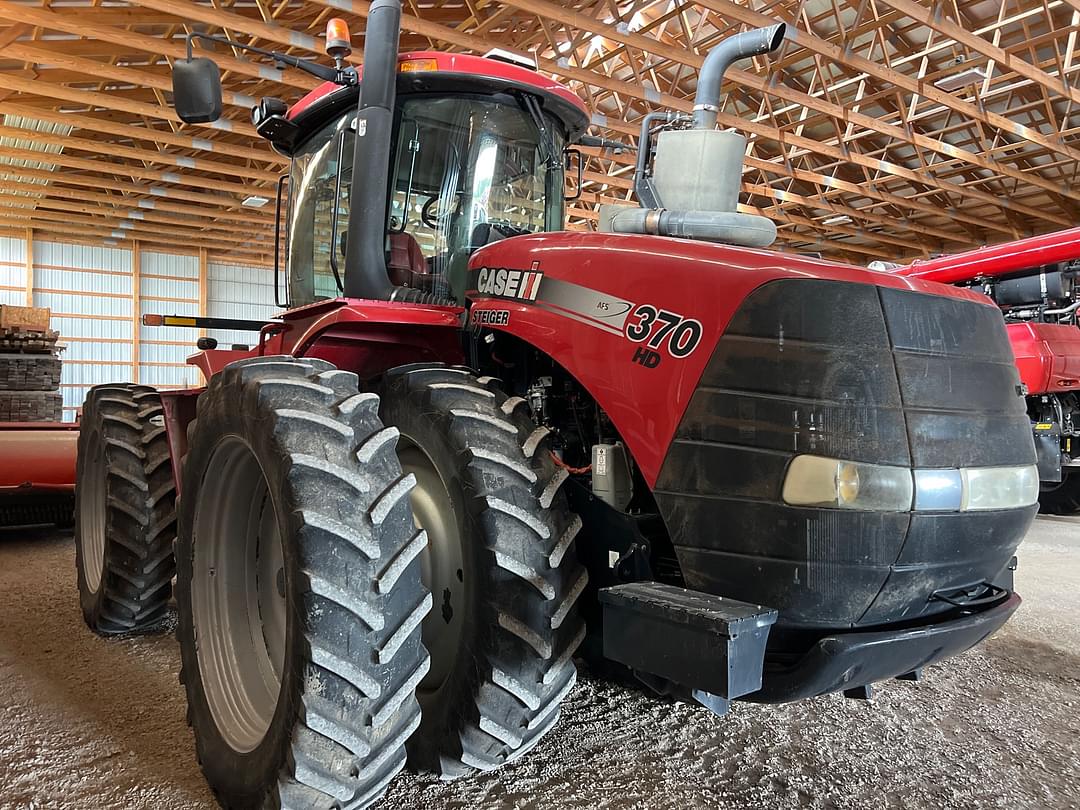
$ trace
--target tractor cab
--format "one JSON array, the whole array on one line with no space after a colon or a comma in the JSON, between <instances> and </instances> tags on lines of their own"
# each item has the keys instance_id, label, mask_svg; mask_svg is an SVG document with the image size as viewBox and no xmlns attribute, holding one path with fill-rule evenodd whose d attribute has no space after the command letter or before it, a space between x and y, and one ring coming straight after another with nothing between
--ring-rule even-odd
<instances>
[{"instance_id":1,"label":"tractor cab","mask_svg":"<svg viewBox=\"0 0 1080 810\"><path fill-rule=\"evenodd\" d=\"M400 55L391 145L384 250L391 284L428 293L439 299L462 300L468 257L478 248L506 237L562 229L564 220L564 154L568 141L583 130L588 120L582 105L563 89L525 68L479 57L434 53ZM287 124L264 125L276 147L293 157L286 193L288 305L299 306L342 294L353 183L358 87L327 83L313 91L281 116Z\"/></svg>"}]
</instances>

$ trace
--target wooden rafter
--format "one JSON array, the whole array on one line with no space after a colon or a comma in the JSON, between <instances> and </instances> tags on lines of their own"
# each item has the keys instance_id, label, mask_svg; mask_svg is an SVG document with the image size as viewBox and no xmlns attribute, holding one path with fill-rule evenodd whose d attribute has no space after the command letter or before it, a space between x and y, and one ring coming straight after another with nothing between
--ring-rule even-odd
<instances>
[{"instance_id":1,"label":"wooden rafter","mask_svg":"<svg viewBox=\"0 0 1080 810\"><path fill-rule=\"evenodd\" d=\"M781 52L731 69L719 122L749 137L741 207L776 220L781 249L810 251L858 262L929 255L1073 225L1080 214L1080 124L1076 117L1080 4L1075 0L1005 0L996 7L925 0L831 0L827 3L774 4L765 0L463 0L459 3L405 2L402 47L484 52L495 47L535 57L541 70L567 83L592 110L595 133L632 143L642 115L654 109L691 110L697 72L709 48L735 31L781 19L791 28ZM299 71L281 71L231 48L213 50L223 72L225 118L211 125L183 125L171 107L170 64L186 53L185 35L192 30L218 33L308 58L321 58L320 34L328 16L342 13L359 33L370 4L361 0L132 0L127 6L102 6L95 0L50 6L0 2L0 233L34 231L83 239L124 240L159 246L184 241L209 253L265 262L271 260L273 212L242 206L248 195L269 196L287 162L256 136L247 111L264 94L293 102L318 82ZM570 210L570 228L593 228L599 203L632 201L632 155L585 149L582 195ZM950 90L958 73L972 77Z\"/></svg>"}]
</instances>

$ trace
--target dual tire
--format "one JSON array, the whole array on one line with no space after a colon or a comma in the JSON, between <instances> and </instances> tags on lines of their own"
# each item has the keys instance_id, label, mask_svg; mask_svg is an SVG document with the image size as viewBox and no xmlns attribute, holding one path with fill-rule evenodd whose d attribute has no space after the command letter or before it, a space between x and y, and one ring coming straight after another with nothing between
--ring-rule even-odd
<instances>
[{"instance_id":1,"label":"dual tire","mask_svg":"<svg viewBox=\"0 0 1080 810\"><path fill-rule=\"evenodd\" d=\"M212 788L225 807L366 807L376 800L404 763L449 778L506 764L535 745L557 720L559 703L575 682L572 655L585 631L574 607L586 581L572 548L580 522L569 510L544 436L518 398L507 399L492 383L465 370L424 364L388 372L379 395L359 392L357 377L319 360L266 356L233 364L211 380L189 432L176 546L177 596L183 679L200 762ZM112 633L95 612L86 614L91 628ZM85 498L101 500L101 490L79 483Z\"/></svg>"},{"instance_id":2,"label":"dual tire","mask_svg":"<svg viewBox=\"0 0 1080 810\"><path fill-rule=\"evenodd\" d=\"M92 387L85 402L78 443L75 502L76 569L81 609L88 626L104 635L146 631L160 625L166 615L174 572L173 547L176 526L174 481L160 398L152 388L128 384L114 384Z\"/></svg>"}]
</instances>

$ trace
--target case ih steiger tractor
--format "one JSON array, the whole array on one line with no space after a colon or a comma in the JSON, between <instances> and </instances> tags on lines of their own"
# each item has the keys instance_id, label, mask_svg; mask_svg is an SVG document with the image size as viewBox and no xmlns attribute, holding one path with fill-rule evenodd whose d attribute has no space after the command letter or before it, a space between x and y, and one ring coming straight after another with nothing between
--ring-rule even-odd
<instances>
[{"instance_id":1,"label":"case ih steiger tractor","mask_svg":"<svg viewBox=\"0 0 1080 810\"><path fill-rule=\"evenodd\" d=\"M985 293L1002 309L1015 358L1027 397L1027 409L1035 440L1041 486L1040 501L1043 512L1070 514L1080 511L1080 387L1080 331L1076 314L1080 308L1080 229L1072 229L888 269L903 276L952 284Z\"/></svg>"},{"instance_id":2,"label":"case ih steiger tractor","mask_svg":"<svg viewBox=\"0 0 1080 810\"><path fill-rule=\"evenodd\" d=\"M1020 604L1011 584L1013 554L1037 510L1036 454L1000 311L978 293L765 250L775 234L771 222L736 212L744 141L715 127L722 74L731 61L777 49L784 25L737 34L712 51L701 74L694 116L654 115L645 121L636 181L643 207L604 210L604 233L563 232L566 144L585 141L589 117L576 95L527 68L471 56L397 52L400 3L375 0L369 16L362 77L342 64L349 36L335 20L327 38L335 69L275 56L327 81L292 107L265 100L254 113L258 130L293 163L278 204L284 220L285 308L248 350L206 350L192 358L209 380L203 391L157 391L134 385L97 386L86 403L79 456L77 565L85 620L102 634L148 629L166 612L174 569L182 673L198 754L209 784L226 807L368 806L404 764L451 778L513 762L549 732L575 679L575 655L611 661L656 690L724 713L732 699L779 703L837 691L865 698L873 681L915 677L923 667L972 647L1002 625ZM185 120L211 120L221 112L220 82L206 58L176 62L175 103Z\"/></svg>"}]
</instances>

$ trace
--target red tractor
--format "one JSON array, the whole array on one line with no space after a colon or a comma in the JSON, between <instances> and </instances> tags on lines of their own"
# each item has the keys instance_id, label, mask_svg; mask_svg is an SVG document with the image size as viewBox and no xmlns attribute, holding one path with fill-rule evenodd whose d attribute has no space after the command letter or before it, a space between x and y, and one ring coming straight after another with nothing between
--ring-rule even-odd
<instances>
[{"instance_id":1,"label":"red tractor","mask_svg":"<svg viewBox=\"0 0 1080 810\"><path fill-rule=\"evenodd\" d=\"M693 118L655 114L645 121L636 180L644 208L605 209L602 233L563 232L567 144L588 142L589 115L572 92L524 67L472 56L397 52L400 3L378 0L371 5L361 80L344 62L349 37L335 20L327 38L335 69L276 54L273 58L328 80L290 109L271 99L255 110L256 127L293 165L278 197L287 260L281 318L261 324L254 349L206 350L192 358L209 381L202 391L162 391L122 384L94 388L84 410L77 491L79 588L86 620L100 634L151 629L167 610L174 572L184 684L201 767L219 799L228 807L367 807L405 764L451 778L513 762L555 725L579 655L611 661L659 692L700 702L721 715L733 699L778 703L836 691L865 698L873 681L916 677L923 667L967 649L1000 627L1020 604L1012 586L1013 555L1037 510L1035 451L1000 311L978 293L765 250L776 232L768 220L736 212L743 139L714 129L723 70L731 61L778 48L785 26L746 32L724 42L705 60ZM207 58L176 62L175 103L185 120L211 120L222 108L217 69Z\"/></svg>"},{"instance_id":2,"label":"red tractor","mask_svg":"<svg viewBox=\"0 0 1080 810\"><path fill-rule=\"evenodd\" d=\"M1001 308L1027 400L1027 408L1036 446L1041 487L1040 501L1043 512L1062 514L1080 513L1080 443L1080 408L1080 332L1077 314L1080 309L1080 228L896 267L891 265L888 270L899 275L951 284L985 293Z\"/></svg>"}]
</instances>

